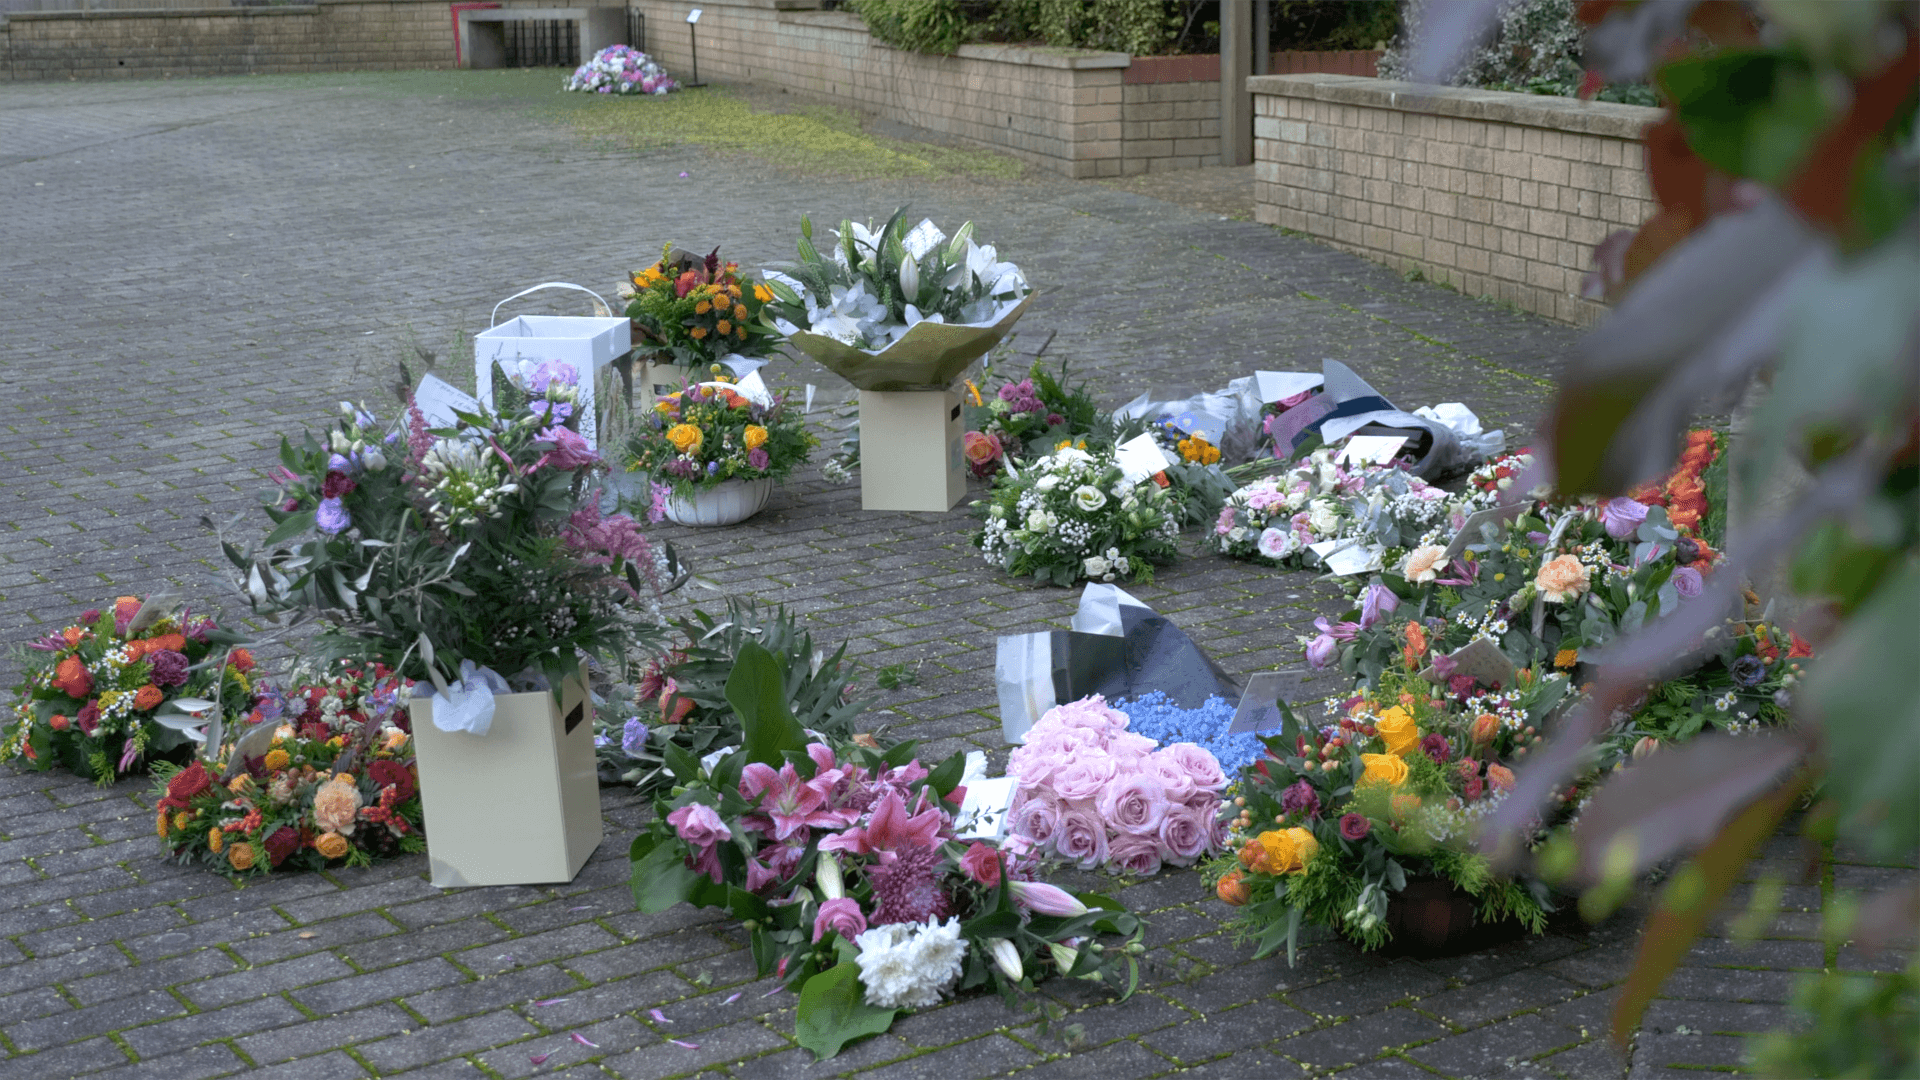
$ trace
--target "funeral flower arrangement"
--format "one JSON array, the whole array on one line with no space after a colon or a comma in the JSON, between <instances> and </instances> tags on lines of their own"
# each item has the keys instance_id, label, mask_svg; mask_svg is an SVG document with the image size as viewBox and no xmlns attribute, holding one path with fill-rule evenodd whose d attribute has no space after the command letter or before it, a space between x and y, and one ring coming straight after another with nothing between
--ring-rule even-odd
<instances>
[{"instance_id":1,"label":"funeral flower arrangement","mask_svg":"<svg viewBox=\"0 0 1920 1080\"><path fill-rule=\"evenodd\" d=\"M667 246L658 262L630 275L629 303L626 312L636 331L636 343L671 354L673 362L703 370L732 356L750 357L764 355L779 336L761 322L761 310L774 296L768 286L742 273L736 263L719 259L717 247L704 258Z\"/></svg>"},{"instance_id":2,"label":"funeral flower arrangement","mask_svg":"<svg viewBox=\"0 0 1920 1080\"><path fill-rule=\"evenodd\" d=\"M431 429L417 406L408 408L404 429L383 434L372 415L345 402L331 431L282 442L275 491L264 507L275 526L255 552L222 545L241 573L239 584L259 612L320 619L319 655L380 663L407 678L443 686L487 668L525 686L558 685L579 670L579 653L598 654L611 666L624 661L625 649L660 636L658 601L672 565L670 553L655 548L626 514L602 517L590 480L603 465L578 434L553 422L557 402L541 396L516 415L458 414L455 426Z\"/></svg>"},{"instance_id":3,"label":"funeral flower arrangement","mask_svg":"<svg viewBox=\"0 0 1920 1080\"><path fill-rule=\"evenodd\" d=\"M814 246L812 222L803 215L798 261L764 273L776 300L767 308L773 324L785 334L806 330L863 350L878 352L893 344L921 321L982 327L999 322L1030 290L1023 274L1015 264L1000 261L994 246L974 244L972 222L965 223L951 239L927 219L909 230L904 224L904 206L878 228L844 219L826 256Z\"/></svg>"},{"instance_id":4,"label":"funeral flower arrangement","mask_svg":"<svg viewBox=\"0 0 1920 1080\"><path fill-rule=\"evenodd\" d=\"M881 750L814 739L787 711L772 654L751 644L743 647L725 691L742 722L742 746L721 748L698 760L670 746L667 761L677 784L657 799L655 823L632 846L634 894L641 911L655 912L683 901L726 909L749 932L758 972L775 974L800 995L795 1021L797 1039L823 1059L853 1039L886 1031L900 1010L928 1007L966 989L994 989L1011 1000L1051 973L1110 981L1130 993L1137 980L1142 925L1114 901L1077 895L1037 880L1037 866L1015 849L961 838L955 821L965 764L959 754L929 771L914 757L912 742ZM1104 932L1130 938L1124 946L1108 947L1098 939Z\"/></svg>"},{"instance_id":5,"label":"funeral flower arrangement","mask_svg":"<svg viewBox=\"0 0 1920 1080\"><path fill-rule=\"evenodd\" d=\"M1150 877L1165 865L1186 866L1220 849L1224 839L1221 792L1228 782L1213 754L1190 742L1161 747L1154 739L1128 731L1129 717L1096 695L1048 710L1029 732L1025 743L1013 750L1006 771L1019 780L1008 829L1031 844L1034 854L1053 855L1087 869L1102 868Z\"/></svg>"},{"instance_id":6,"label":"funeral flower arrangement","mask_svg":"<svg viewBox=\"0 0 1920 1080\"><path fill-rule=\"evenodd\" d=\"M1461 526L1474 507L1467 498L1452 495L1396 467L1372 465L1358 466L1334 461L1337 449L1323 448L1312 452L1285 472L1254 481L1229 495L1211 529L1210 546L1222 555L1292 569L1319 561L1309 548L1325 541L1346 541L1366 547L1381 561L1392 553L1450 535Z\"/></svg>"},{"instance_id":7,"label":"funeral flower arrangement","mask_svg":"<svg viewBox=\"0 0 1920 1080\"><path fill-rule=\"evenodd\" d=\"M656 62L647 54L622 44L614 44L603 49L577 68L564 84L564 90L616 94L647 94L662 95L679 88L679 84Z\"/></svg>"},{"instance_id":8,"label":"funeral flower arrangement","mask_svg":"<svg viewBox=\"0 0 1920 1080\"><path fill-rule=\"evenodd\" d=\"M1064 587L1079 581L1152 580L1154 566L1170 564L1177 555L1178 522L1170 495L1153 480L1137 483L1128 480L1110 450L1093 453L1069 445L1029 464L1017 476L1010 473L995 478L988 500L974 502L986 519L982 530L972 537L986 561L1013 574Z\"/></svg>"},{"instance_id":9,"label":"funeral flower arrangement","mask_svg":"<svg viewBox=\"0 0 1920 1080\"><path fill-rule=\"evenodd\" d=\"M201 864L234 876L267 874L280 868L317 870L333 865L368 865L375 859L425 850L421 805L405 708L396 708L411 687L380 664L341 668L329 677L297 672L286 695L266 687L246 720L252 724L228 729L238 736L209 760L155 768L156 831L169 858L184 865Z\"/></svg>"},{"instance_id":10,"label":"funeral flower arrangement","mask_svg":"<svg viewBox=\"0 0 1920 1080\"><path fill-rule=\"evenodd\" d=\"M600 776L604 782L626 782L648 791L672 779L665 760L667 743L696 759L722 746L741 744L740 720L725 696L725 685L742 649L751 642L771 653L780 669L786 705L804 727L838 744L854 738L853 722L875 699L859 694L858 663L847 657L845 641L831 652L817 648L811 635L784 606L767 609L748 599L730 597L721 617L698 609L675 623L681 641L647 661L634 682L616 685L606 708L596 710L596 740Z\"/></svg>"},{"instance_id":11,"label":"funeral flower arrangement","mask_svg":"<svg viewBox=\"0 0 1920 1080\"><path fill-rule=\"evenodd\" d=\"M25 668L23 680L12 688L16 699L0 732L0 761L20 760L43 772L57 765L106 786L145 760L187 749L209 721L244 708L252 698L249 675L255 664L247 649L235 647L242 638L218 628L212 618L172 609L166 598L121 596L104 608L84 610L75 622L25 646L19 653Z\"/></svg>"},{"instance_id":12,"label":"funeral flower arrangement","mask_svg":"<svg viewBox=\"0 0 1920 1080\"><path fill-rule=\"evenodd\" d=\"M1290 715L1284 734L1267 739L1268 755L1238 778L1229 841L1234 853L1208 866L1219 899L1242 909L1234 924L1263 957L1285 943L1291 963L1302 923L1331 927L1369 950L1392 938L1389 902L1415 878L1438 878L1470 897L1482 922L1516 920L1535 933L1544 929L1547 910L1545 886L1498 877L1471 844L1479 821L1511 790L1515 779L1509 760L1537 745L1539 725L1565 695L1565 677L1526 672L1489 707L1485 698L1461 700L1403 668L1383 676L1377 687L1329 707L1327 725L1303 731Z\"/></svg>"},{"instance_id":13,"label":"funeral flower arrangement","mask_svg":"<svg viewBox=\"0 0 1920 1080\"><path fill-rule=\"evenodd\" d=\"M962 438L969 468L976 477L988 477L999 471L1005 458L1018 458L1036 448L1042 448L1096 433L1102 420L1098 406L1082 382L1068 383L1066 362L1062 361L1057 377L1036 361L1023 379L1004 381L985 397L975 384L968 382L971 401L966 413L969 429Z\"/></svg>"},{"instance_id":14,"label":"funeral flower arrangement","mask_svg":"<svg viewBox=\"0 0 1920 1080\"><path fill-rule=\"evenodd\" d=\"M804 464L817 441L799 413L789 408L785 394L754 401L738 392L729 377L715 373L711 382L697 384L657 399L650 416L637 424L627 446L628 469L645 471L674 490L684 493L712 488L731 479L783 481L795 467Z\"/></svg>"}]
</instances>

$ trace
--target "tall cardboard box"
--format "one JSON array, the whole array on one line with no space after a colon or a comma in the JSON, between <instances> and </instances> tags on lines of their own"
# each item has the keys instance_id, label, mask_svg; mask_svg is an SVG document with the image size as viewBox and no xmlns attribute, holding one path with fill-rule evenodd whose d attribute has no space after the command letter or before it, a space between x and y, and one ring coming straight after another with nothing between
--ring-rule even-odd
<instances>
[{"instance_id":1,"label":"tall cardboard box","mask_svg":"<svg viewBox=\"0 0 1920 1080\"><path fill-rule=\"evenodd\" d=\"M961 392L957 389L896 392L860 391L860 462L862 509L869 510L945 512L957 504L966 492L963 440L964 426Z\"/></svg>"},{"instance_id":2,"label":"tall cardboard box","mask_svg":"<svg viewBox=\"0 0 1920 1080\"><path fill-rule=\"evenodd\" d=\"M593 713L583 668L579 677L566 680L558 707L550 691L498 695L492 725L485 736L439 730L432 721L433 699L416 698L409 701L425 821L432 884L437 887L562 883L572 880L604 837L593 741Z\"/></svg>"}]
</instances>

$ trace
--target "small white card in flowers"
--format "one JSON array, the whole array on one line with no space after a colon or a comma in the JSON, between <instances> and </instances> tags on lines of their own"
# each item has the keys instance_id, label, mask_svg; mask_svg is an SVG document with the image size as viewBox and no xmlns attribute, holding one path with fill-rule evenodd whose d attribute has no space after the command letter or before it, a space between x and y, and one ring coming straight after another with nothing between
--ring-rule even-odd
<instances>
[{"instance_id":1,"label":"small white card in flowers","mask_svg":"<svg viewBox=\"0 0 1920 1080\"><path fill-rule=\"evenodd\" d=\"M1142 434L1115 447L1115 460L1128 483L1138 483L1155 474L1163 472L1171 463L1151 434Z\"/></svg>"},{"instance_id":2,"label":"small white card in flowers","mask_svg":"<svg viewBox=\"0 0 1920 1080\"><path fill-rule=\"evenodd\" d=\"M1406 442L1408 435L1356 435L1347 440L1336 458L1336 462L1364 465L1383 465L1390 461Z\"/></svg>"},{"instance_id":3,"label":"small white card in flowers","mask_svg":"<svg viewBox=\"0 0 1920 1080\"><path fill-rule=\"evenodd\" d=\"M1016 777L1004 776L971 780L967 785L959 815L955 824L956 836L960 839L999 839L1005 835L1007 819L1018 781Z\"/></svg>"}]
</instances>

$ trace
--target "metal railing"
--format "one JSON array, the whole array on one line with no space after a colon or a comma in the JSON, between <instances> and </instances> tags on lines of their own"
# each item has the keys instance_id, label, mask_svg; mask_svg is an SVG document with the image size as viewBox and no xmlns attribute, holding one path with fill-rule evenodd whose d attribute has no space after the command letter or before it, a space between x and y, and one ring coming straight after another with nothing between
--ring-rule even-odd
<instances>
[{"instance_id":1,"label":"metal railing","mask_svg":"<svg viewBox=\"0 0 1920 1080\"><path fill-rule=\"evenodd\" d=\"M504 23L505 41L505 66L512 68L547 67L575 68L581 63L578 26L574 20L541 20Z\"/></svg>"}]
</instances>

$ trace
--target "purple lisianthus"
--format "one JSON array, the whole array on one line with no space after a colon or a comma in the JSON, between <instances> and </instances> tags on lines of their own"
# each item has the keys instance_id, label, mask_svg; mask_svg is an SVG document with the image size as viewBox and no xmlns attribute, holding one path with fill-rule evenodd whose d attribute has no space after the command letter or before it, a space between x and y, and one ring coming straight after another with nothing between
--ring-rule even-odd
<instances>
[{"instance_id":1,"label":"purple lisianthus","mask_svg":"<svg viewBox=\"0 0 1920 1080\"><path fill-rule=\"evenodd\" d=\"M150 681L155 685L161 687L179 686L187 681L189 662L185 655L176 650L157 650L147 655L147 659L150 665Z\"/></svg>"},{"instance_id":2,"label":"purple lisianthus","mask_svg":"<svg viewBox=\"0 0 1920 1080\"><path fill-rule=\"evenodd\" d=\"M1748 654L1736 659L1730 667L1730 673L1735 683L1744 687L1756 686L1766 678L1766 664L1758 655Z\"/></svg>"},{"instance_id":3,"label":"purple lisianthus","mask_svg":"<svg viewBox=\"0 0 1920 1080\"><path fill-rule=\"evenodd\" d=\"M1445 764L1451 757L1451 748L1446 737L1438 733L1431 733L1421 738L1420 749L1432 760L1438 764Z\"/></svg>"},{"instance_id":4,"label":"purple lisianthus","mask_svg":"<svg viewBox=\"0 0 1920 1080\"><path fill-rule=\"evenodd\" d=\"M1601 518L1607 532L1613 539L1626 539L1635 533L1648 514L1647 506L1631 498L1618 497L1609 501L1602 509Z\"/></svg>"},{"instance_id":5,"label":"purple lisianthus","mask_svg":"<svg viewBox=\"0 0 1920 1080\"><path fill-rule=\"evenodd\" d=\"M1324 669L1332 663L1338 652L1338 645L1334 638L1326 634L1321 634L1313 639L1306 647L1305 656L1311 667L1316 670Z\"/></svg>"},{"instance_id":6,"label":"purple lisianthus","mask_svg":"<svg viewBox=\"0 0 1920 1080\"><path fill-rule=\"evenodd\" d=\"M354 463L346 456L336 453L329 456L327 467L329 472L338 472L343 473L351 471L354 467Z\"/></svg>"},{"instance_id":7,"label":"purple lisianthus","mask_svg":"<svg viewBox=\"0 0 1920 1080\"><path fill-rule=\"evenodd\" d=\"M1280 803L1283 810L1288 813L1300 813L1309 818L1316 818L1320 810L1320 801L1316 791L1308 781L1302 779L1287 787L1282 793Z\"/></svg>"},{"instance_id":8,"label":"purple lisianthus","mask_svg":"<svg viewBox=\"0 0 1920 1080\"><path fill-rule=\"evenodd\" d=\"M641 757L648 735L647 724L637 716L626 721L622 735L621 748L630 757L636 758Z\"/></svg>"},{"instance_id":9,"label":"purple lisianthus","mask_svg":"<svg viewBox=\"0 0 1920 1080\"><path fill-rule=\"evenodd\" d=\"M573 415L574 408L570 403L552 401L545 399L536 399L529 404L529 412L549 424L561 424Z\"/></svg>"},{"instance_id":10,"label":"purple lisianthus","mask_svg":"<svg viewBox=\"0 0 1920 1080\"><path fill-rule=\"evenodd\" d=\"M352 523L351 517L339 498L328 498L321 501L315 511L315 525L321 531L329 535L336 535L350 527Z\"/></svg>"},{"instance_id":11,"label":"purple lisianthus","mask_svg":"<svg viewBox=\"0 0 1920 1080\"><path fill-rule=\"evenodd\" d=\"M1704 590L1704 579L1700 572L1691 566L1680 566L1674 570L1669 580L1681 597L1685 599L1694 599L1700 597Z\"/></svg>"},{"instance_id":12,"label":"purple lisianthus","mask_svg":"<svg viewBox=\"0 0 1920 1080\"><path fill-rule=\"evenodd\" d=\"M748 451L747 458L749 465L753 468L759 470L766 470L770 464L770 456L764 448L757 447Z\"/></svg>"},{"instance_id":13,"label":"purple lisianthus","mask_svg":"<svg viewBox=\"0 0 1920 1080\"><path fill-rule=\"evenodd\" d=\"M1396 609L1399 603L1398 598L1392 591L1382 584L1377 582L1369 584L1363 598L1359 626L1363 629L1369 628Z\"/></svg>"}]
</instances>

